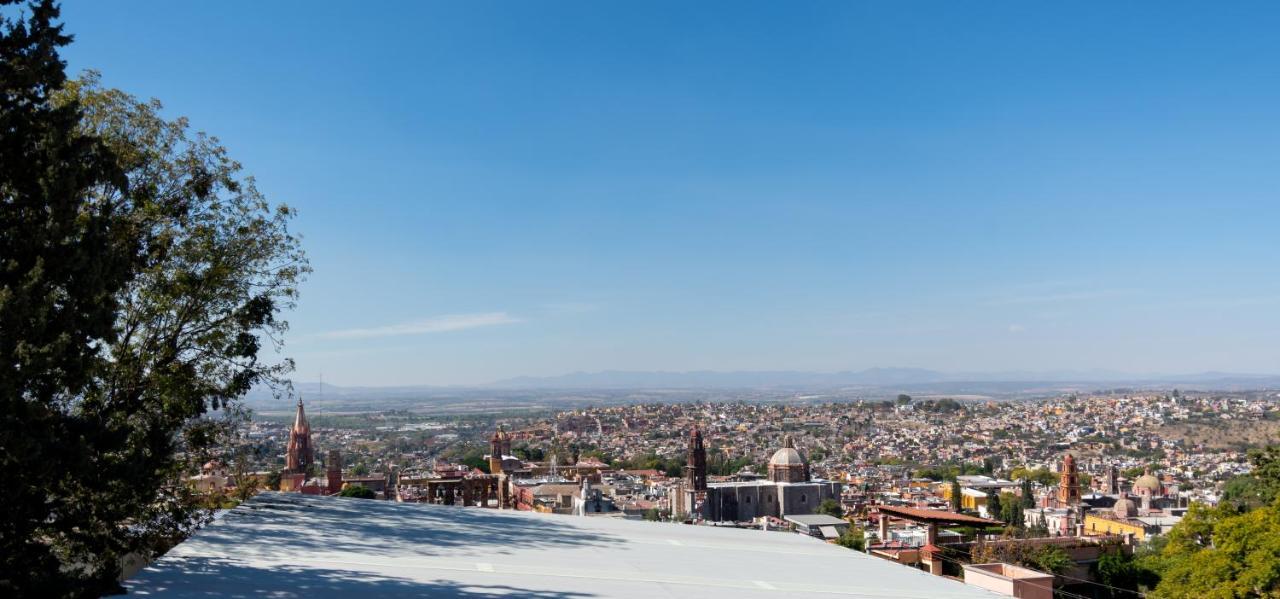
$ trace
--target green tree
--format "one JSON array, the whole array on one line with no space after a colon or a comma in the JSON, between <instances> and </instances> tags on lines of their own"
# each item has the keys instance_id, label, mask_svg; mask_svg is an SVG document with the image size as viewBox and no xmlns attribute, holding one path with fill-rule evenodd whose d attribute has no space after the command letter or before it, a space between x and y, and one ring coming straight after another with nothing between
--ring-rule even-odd
<instances>
[{"instance_id":1,"label":"green tree","mask_svg":"<svg viewBox=\"0 0 1280 599\"><path fill-rule=\"evenodd\" d=\"M1023 506L1020 498L1010 493L1003 493L998 502L1000 508L998 518L1013 527L1017 528L1021 528L1025 526Z\"/></svg>"},{"instance_id":2,"label":"green tree","mask_svg":"<svg viewBox=\"0 0 1280 599\"><path fill-rule=\"evenodd\" d=\"M1251 473L1231 478L1224 486L1222 499L1242 509L1249 509L1272 504L1280 495L1280 446L1269 446L1263 449L1251 449L1248 454L1252 467Z\"/></svg>"},{"instance_id":3,"label":"green tree","mask_svg":"<svg viewBox=\"0 0 1280 599\"><path fill-rule=\"evenodd\" d=\"M278 470L271 471L266 480L265 485L268 490L279 491L282 480L282 473Z\"/></svg>"},{"instance_id":4,"label":"green tree","mask_svg":"<svg viewBox=\"0 0 1280 599\"><path fill-rule=\"evenodd\" d=\"M865 534L861 529L855 528L851 528L836 539L836 544L846 548L858 551L865 551Z\"/></svg>"},{"instance_id":5,"label":"green tree","mask_svg":"<svg viewBox=\"0 0 1280 599\"><path fill-rule=\"evenodd\" d=\"M1280 595L1280 500L1273 498L1271 503L1256 508L1260 498L1280 485L1280 448L1268 447L1249 452L1254 468L1247 481L1237 484L1230 499L1212 507L1193 503L1186 515L1169 533L1165 539L1141 550L1136 561L1143 571L1160 577L1149 597L1271 597ZM1255 494L1242 493L1241 486Z\"/></svg>"},{"instance_id":6,"label":"green tree","mask_svg":"<svg viewBox=\"0 0 1280 599\"><path fill-rule=\"evenodd\" d=\"M1280 508L1274 505L1239 513L1231 505L1215 508L1193 507L1185 518L1170 532L1168 544L1161 553L1161 579L1151 597L1272 597L1280 593Z\"/></svg>"},{"instance_id":7,"label":"green tree","mask_svg":"<svg viewBox=\"0 0 1280 599\"><path fill-rule=\"evenodd\" d=\"M987 505L987 512L992 518L1001 519L1003 520L1004 513L1002 503L1001 494L998 492L994 492L989 495Z\"/></svg>"},{"instance_id":8,"label":"green tree","mask_svg":"<svg viewBox=\"0 0 1280 599\"><path fill-rule=\"evenodd\" d=\"M376 499L376 492L369 488L359 484L352 484L346 486L339 492L339 496L342 497L368 499Z\"/></svg>"},{"instance_id":9,"label":"green tree","mask_svg":"<svg viewBox=\"0 0 1280 599\"><path fill-rule=\"evenodd\" d=\"M1062 548L1056 545L1045 545L1030 552L1027 565L1047 573L1058 574L1064 574L1074 567L1075 563L1067 552Z\"/></svg>"},{"instance_id":10,"label":"green tree","mask_svg":"<svg viewBox=\"0 0 1280 599\"><path fill-rule=\"evenodd\" d=\"M1134 556L1127 553L1117 546L1102 555L1092 567L1095 579L1104 586L1095 590L1106 597L1115 598L1139 596L1144 590L1153 587L1158 581L1158 576L1153 572L1145 568Z\"/></svg>"},{"instance_id":11,"label":"green tree","mask_svg":"<svg viewBox=\"0 0 1280 599\"><path fill-rule=\"evenodd\" d=\"M896 403L900 406L910 404L912 400L911 396L906 394L899 394L896 399Z\"/></svg>"},{"instance_id":12,"label":"green tree","mask_svg":"<svg viewBox=\"0 0 1280 599\"><path fill-rule=\"evenodd\" d=\"M94 77L68 84L56 49L70 41L56 24L58 10L47 0L31 4L25 16L0 16L0 206L0 387L0 475L12 486L0 518L0 591L17 596L93 596L114 590L121 556L134 552L155 555L204 519L200 504L180 479L216 453L244 417L237 401L255 384L281 385L292 363L258 361L262 343L278 344L288 324L279 317L296 299L296 284L308 270L297 238L288 232L289 208L272 208L212 137L188 135L186 120L160 119L158 102L142 103L123 93L99 88Z\"/></svg>"},{"instance_id":13,"label":"green tree","mask_svg":"<svg viewBox=\"0 0 1280 599\"><path fill-rule=\"evenodd\" d=\"M1035 505L1035 498L1032 489L1031 480L1025 477L1021 479L1021 504L1023 508L1033 508Z\"/></svg>"},{"instance_id":14,"label":"green tree","mask_svg":"<svg viewBox=\"0 0 1280 599\"><path fill-rule=\"evenodd\" d=\"M823 514L838 518L844 518L844 511L843 507L839 501L831 498L828 498L821 501L818 507L816 508L815 513L819 514Z\"/></svg>"},{"instance_id":15,"label":"green tree","mask_svg":"<svg viewBox=\"0 0 1280 599\"><path fill-rule=\"evenodd\" d=\"M952 481L950 488L950 500L953 511L959 512L962 508L963 504L963 496L962 489L958 481Z\"/></svg>"},{"instance_id":16,"label":"green tree","mask_svg":"<svg viewBox=\"0 0 1280 599\"><path fill-rule=\"evenodd\" d=\"M132 214L133 205L117 206L87 201L94 187L123 193L129 184L106 143L80 129L81 107L74 103L54 103L53 95L65 82L65 69L57 50L71 41L58 24L59 10L51 0L30 3L22 14L10 9L0 12L0 365L0 475L7 485L5 509L0 512L0 594L19 596L84 594L113 588L111 563L126 547L101 541L106 527L97 514L98 507L110 512L112 506L84 502L83 485L105 485L95 462L110 458L80 444L98 440L94 411L82 409L87 394L95 390L95 372L103 362L101 345L114 339L119 295L147 257L147 245ZM82 566L74 573L63 567L74 563Z\"/></svg>"}]
</instances>

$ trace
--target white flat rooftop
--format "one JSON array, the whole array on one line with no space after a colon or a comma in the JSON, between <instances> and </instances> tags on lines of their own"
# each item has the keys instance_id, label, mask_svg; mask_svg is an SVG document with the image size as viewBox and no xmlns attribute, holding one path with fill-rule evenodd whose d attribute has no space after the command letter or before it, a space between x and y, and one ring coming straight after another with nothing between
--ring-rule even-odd
<instances>
[{"instance_id":1,"label":"white flat rooftop","mask_svg":"<svg viewBox=\"0 0 1280 599\"><path fill-rule=\"evenodd\" d=\"M124 584L132 595L171 597L249 597L304 598L344 596L375 598L414 597L490 598L503 596L566 599L606 597L748 598L817 595L913 599L998 597L990 592L797 534L382 501L264 493L222 516Z\"/></svg>"}]
</instances>

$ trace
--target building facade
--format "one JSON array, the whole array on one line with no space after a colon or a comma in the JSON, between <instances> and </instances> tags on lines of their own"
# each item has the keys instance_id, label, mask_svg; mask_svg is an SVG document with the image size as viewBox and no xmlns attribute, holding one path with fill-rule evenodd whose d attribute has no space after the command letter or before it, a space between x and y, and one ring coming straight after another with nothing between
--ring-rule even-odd
<instances>
[{"instance_id":1,"label":"building facade","mask_svg":"<svg viewBox=\"0 0 1280 599\"><path fill-rule=\"evenodd\" d=\"M840 499L842 483L830 481L811 481L807 464L788 435L782 448L775 452L769 462L767 480L708 484L699 514L707 521L743 522L766 516L782 518L788 515L812 514L824 499ZM685 490L689 494L693 494L693 490Z\"/></svg>"}]
</instances>

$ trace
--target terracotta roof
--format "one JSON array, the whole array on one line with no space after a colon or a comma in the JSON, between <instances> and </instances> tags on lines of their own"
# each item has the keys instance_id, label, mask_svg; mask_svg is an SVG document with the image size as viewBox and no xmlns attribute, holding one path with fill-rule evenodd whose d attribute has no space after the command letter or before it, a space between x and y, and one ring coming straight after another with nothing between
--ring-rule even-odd
<instances>
[{"instance_id":1,"label":"terracotta roof","mask_svg":"<svg viewBox=\"0 0 1280 599\"><path fill-rule=\"evenodd\" d=\"M998 521L948 511L881 505L877 509L882 513L888 514L915 521L943 524L1003 525Z\"/></svg>"}]
</instances>

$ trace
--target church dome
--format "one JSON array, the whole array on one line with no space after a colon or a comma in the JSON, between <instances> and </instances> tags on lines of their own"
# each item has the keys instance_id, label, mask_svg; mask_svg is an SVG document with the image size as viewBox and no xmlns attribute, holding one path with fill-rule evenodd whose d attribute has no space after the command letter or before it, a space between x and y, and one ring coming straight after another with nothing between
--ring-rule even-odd
<instances>
[{"instance_id":1,"label":"church dome","mask_svg":"<svg viewBox=\"0 0 1280 599\"><path fill-rule=\"evenodd\" d=\"M1155 493L1161 491L1161 485L1159 480L1153 475L1146 473L1136 479L1134 486L1135 489L1145 489Z\"/></svg>"},{"instance_id":2,"label":"church dome","mask_svg":"<svg viewBox=\"0 0 1280 599\"><path fill-rule=\"evenodd\" d=\"M1137 507L1132 499L1124 498L1120 498L1113 507L1115 516L1122 518L1127 518L1137 516Z\"/></svg>"},{"instance_id":3,"label":"church dome","mask_svg":"<svg viewBox=\"0 0 1280 599\"><path fill-rule=\"evenodd\" d=\"M805 462L799 452L795 449L793 440L791 436L787 435L784 439L783 447L776 451L771 458L769 462L769 466L804 466Z\"/></svg>"},{"instance_id":4,"label":"church dome","mask_svg":"<svg viewBox=\"0 0 1280 599\"><path fill-rule=\"evenodd\" d=\"M774 466L800 466L804 465L804 461L796 449L789 447L784 447L775 452L769 461L769 465Z\"/></svg>"}]
</instances>

